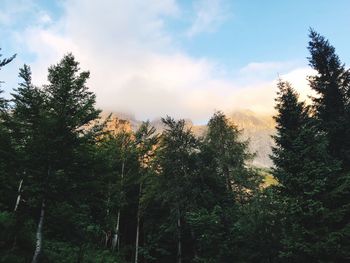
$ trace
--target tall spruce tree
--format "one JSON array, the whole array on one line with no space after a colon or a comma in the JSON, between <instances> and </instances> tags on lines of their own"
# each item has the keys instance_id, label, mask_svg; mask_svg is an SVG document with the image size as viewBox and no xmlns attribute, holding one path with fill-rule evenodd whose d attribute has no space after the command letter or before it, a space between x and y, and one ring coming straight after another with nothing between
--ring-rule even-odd
<instances>
[{"instance_id":1,"label":"tall spruce tree","mask_svg":"<svg viewBox=\"0 0 350 263\"><path fill-rule=\"evenodd\" d=\"M241 136L241 131L221 112L216 112L209 121L208 126L208 130L201 144L199 156L199 168L201 179L198 183L197 189L202 190L206 196L206 203L203 199L198 205L197 208L189 213L189 221L194 229L197 252L196 259L200 262L227 262L238 261L241 250L238 236L240 227L236 224L239 218L240 211L243 207L257 191L261 178L250 166L249 162L253 156L248 149L248 142L243 140Z\"/></svg>"},{"instance_id":2,"label":"tall spruce tree","mask_svg":"<svg viewBox=\"0 0 350 263\"><path fill-rule=\"evenodd\" d=\"M27 174L31 177L30 173L38 173L42 175L41 166L45 161L45 134L47 135L45 121L45 94L37 87L32 84L31 68L25 64L20 70L19 75L22 81L12 95L12 116L9 126L11 126L13 139L16 141L17 146L17 150L20 155L19 166L22 174Z\"/></svg>"},{"instance_id":3,"label":"tall spruce tree","mask_svg":"<svg viewBox=\"0 0 350 263\"><path fill-rule=\"evenodd\" d=\"M45 94L45 110L41 117L39 112L31 112L32 108L26 107L26 103L36 103L36 94L41 92L30 86L30 76L26 67L21 72L25 79L25 83L19 90L21 96L15 98L18 103L18 116L21 116L21 110L24 110L23 116L28 116L29 120L40 118L45 120L43 128L39 134L41 140L34 145L43 145L40 149L36 146L33 151L32 156L44 154L45 158L38 167L45 170L38 178L36 187L41 195L37 197L41 199L40 210L36 233L36 246L32 262L38 262L39 257L42 253L44 222L45 217L53 236L79 238L79 224L70 223L83 216L84 205L82 203L84 192L81 187L88 173L84 173L85 163L82 152L83 146L91 138L88 125L98 117L99 111L95 109L95 95L88 90L86 83L89 76L88 72L79 72L78 64L72 54L68 54L56 65L50 67L48 76L49 84L43 90ZM60 227L59 221L66 222L65 226ZM22 123L22 128L26 127L28 120ZM55 209L50 205L55 204ZM72 229L66 229L68 225Z\"/></svg>"},{"instance_id":4,"label":"tall spruce tree","mask_svg":"<svg viewBox=\"0 0 350 263\"><path fill-rule=\"evenodd\" d=\"M350 102L349 98L350 90L350 70L345 68L345 66L340 60L338 56L335 52L335 48L330 44L328 40L313 30L310 30L310 39L308 47L310 53L309 62L310 65L318 74L309 77L310 86L318 95L313 99L317 117L319 121L320 127L327 135L329 143L329 148L330 154L340 160L345 168L350 170Z\"/></svg>"},{"instance_id":5,"label":"tall spruce tree","mask_svg":"<svg viewBox=\"0 0 350 263\"><path fill-rule=\"evenodd\" d=\"M241 134L237 126L230 122L222 112L216 112L209 121L208 126L208 130L204 142L207 146L207 150L211 151L217 175L222 177L225 181L226 186L228 191L234 194L236 199L241 202L244 202L251 192L252 190L256 190L259 184L260 178L253 170L249 168L248 163L253 157L254 155L249 152L248 147L248 141L243 141L240 136Z\"/></svg>"},{"instance_id":6,"label":"tall spruce tree","mask_svg":"<svg viewBox=\"0 0 350 263\"><path fill-rule=\"evenodd\" d=\"M44 92L32 84L32 79L30 67L25 65L20 69L19 76L22 81L12 95L12 115L9 124L12 131L12 137L16 144L18 171L18 194L15 207L15 211L20 208L22 192L26 203L26 209L22 209L18 214L18 220L25 216L32 218L37 218L36 212L38 207L43 207L43 200L46 178L46 168L47 127L46 101ZM42 231L37 231L36 236L36 251L39 256L42 246ZM42 229L43 216L39 217L38 229Z\"/></svg>"},{"instance_id":7,"label":"tall spruce tree","mask_svg":"<svg viewBox=\"0 0 350 263\"><path fill-rule=\"evenodd\" d=\"M159 137L156 133L156 129L150 125L148 121L142 123L140 127L135 134L135 141L137 150L137 154L139 163L139 175L137 179L138 187L138 194L136 220L135 252L134 263L139 263L140 245L141 235L143 231L143 217L144 211L146 207L144 199L145 187L150 182L149 177L155 174L154 173L153 165L155 156L156 149Z\"/></svg>"},{"instance_id":8,"label":"tall spruce tree","mask_svg":"<svg viewBox=\"0 0 350 263\"><path fill-rule=\"evenodd\" d=\"M10 137L10 131L5 123L9 118L9 110L8 100L3 97L3 91L1 87L2 82L0 78L0 193L1 197L0 204L0 210L11 210L13 197L14 196L12 188L16 165L15 166L14 159L15 152ZM3 67L9 63L14 59L16 55L14 55L8 58L1 59L2 55L0 53L0 72Z\"/></svg>"},{"instance_id":9,"label":"tall spruce tree","mask_svg":"<svg viewBox=\"0 0 350 263\"><path fill-rule=\"evenodd\" d=\"M15 251L14 246L14 237L16 230L16 222L14 212L18 183L16 176L17 171L16 167L16 154L15 147L11 138L11 133L7 123L10 117L9 105L8 100L3 97L3 91L1 88L2 81L0 76L0 258L4 263L14 257L12 250ZM15 55L8 58L1 59L2 55L0 53L0 73L2 73L2 68L12 61L15 57Z\"/></svg>"},{"instance_id":10,"label":"tall spruce tree","mask_svg":"<svg viewBox=\"0 0 350 263\"><path fill-rule=\"evenodd\" d=\"M276 102L277 116L275 117L277 134L274 138L277 146L273 148L273 154L272 158L275 164L273 174L280 184L280 202L285 204L284 235L281 240L282 244L281 258L294 262L299 262L307 260L315 261L324 260L331 260L335 254L329 246L329 235L328 216L330 212L326 202L329 197L327 186L339 169L339 163L332 158L327 152L328 142L323 133L318 131L318 127L310 116L308 107L302 102L298 102L298 95L288 83L280 81L278 85L279 90Z\"/></svg>"},{"instance_id":11,"label":"tall spruce tree","mask_svg":"<svg viewBox=\"0 0 350 263\"><path fill-rule=\"evenodd\" d=\"M309 62L312 68L316 70L317 74L309 77L310 87L317 92L317 96L313 99L317 122L321 131L325 133L328 141L328 153L340 162L342 169L338 173L334 174L332 179L327 183L327 190L329 194L327 201L327 206L330 210L328 226L330 231L329 238L329 247L336 251L339 258L338 260L349 259L350 240L350 224L348 219L350 216L349 200L350 196L350 103L349 99L350 89L350 72L340 60L333 47L328 40L313 30L310 30L310 40L308 48L310 52Z\"/></svg>"},{"instance_id":12,"label":"tall spruce tree","mask_svg":"<svg viewBox=\"0 0 350 263\"><path fill-rule=\"evenodd\" d=\"M149 235L146 240L149 245L151 255L156 255L163 262L173 262L175 257L177 263L186 262L190 256L188 250L191 250L191 246L184 242L189 241L188 236L187 223L185 219L186 212L188 212L193 202L191 198L192 186L191 181L196 172L196 155L198 151L198 143L191 130L187 127L184 120L175 121L173 118L168 117L162 120L165 126L165 129L160 138L159 149L157 153L156 162L159 178L157 184L161 192L155 198L161 207L156 213L161 213L157 219L161 219L159 228L164 230L157 237ZM159 248L151 248L152 243L156 243Z\"/></svg>"}]
</instances>

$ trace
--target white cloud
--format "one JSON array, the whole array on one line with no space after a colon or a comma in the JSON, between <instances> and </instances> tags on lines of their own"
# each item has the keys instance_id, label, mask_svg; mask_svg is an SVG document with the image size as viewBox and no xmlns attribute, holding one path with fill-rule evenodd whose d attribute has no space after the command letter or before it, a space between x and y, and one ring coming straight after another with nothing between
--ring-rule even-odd
<instances>
[{"instance_id":1,"label":"white cloud","mask_svg":"<svg viewBox=\"0 0 350 263\"><path fill-rule=\"evenodd\" d=\"M195 16L192 24L190 28L188 29L187 34L190 38L191 37L198 34L204 32L211 32L215 30L230 16L228 10L228 6L224 0L197 0L194 4Z\"/></svg>"},{"instance_id":2,"label":"white cloud","mask_svg":"<svg viewBox=\"0 0 350 263\"><path fill-rule=\"evenodd\" d=\"M306 101L307 103L311 103L309 96L317 96L316 92L311 89L309 85L309 83L307 79L307 76L314 75L317 73L309 67L303 67L305 68L300 68L294 69L287 73L288 74L281 75L281 78L291 83L294 89L298 92L300 96L300 100Z\"/></svg>"},{"instance_id":3,"label":"white cloud","mask_svg":"<svg viewBox=\"0 0 350 263\"><path fill-rule=\"evenodd\" d=\"M41 14L40 14L38 19L39 23L44 24L48 24L52 22L52 20L50 16L46 13L45 12L41 12Z\"/></svg>"},{"instance_id":4,"label":"white cloud","mask_svg":"<svg viewBox=\"0 0 350 263\"><path fill-rule=\"evenodd\" d=\"M81 64L81 68L91 70L90 88L97 94L98 106L106 110L131 112L141 119L163 116L167 114L180 118L188 118L202 122L210 117L214 110L228 111L239 108L246 108L270 114L273 110L274 98L276 94L276 86L273 80L277 77L277 72L283 73L282 77L299 84L296 88L304 94L307 89L303 82L296 82L305 77L308 72L305 68L296 69L298 65L282 62L253 63L242 69L237 76L224 76L219 71L219 65L209 60L194 58L178 49L174 43L172 34L166 30L166 17L179 15L179 7L174 0L129 1L115 0L88 1L82 0L66 0L64 4L64 14L60 21L45 26L37 25L29 28L17 39L27 45L32 53L36 54L36 60L32 65L35 81L41 83L45 82L48 66L57 62L66 52L73 52ZM206 18L204 12L198 20L202 26L207 22L207 28L211 27L216 18ZM263 72L273 72L273 77L259 77ZM222 12L214 5L214 17ZM197 33L202 30L198 24L192 33Z\"/></svg>"}]
</instances>

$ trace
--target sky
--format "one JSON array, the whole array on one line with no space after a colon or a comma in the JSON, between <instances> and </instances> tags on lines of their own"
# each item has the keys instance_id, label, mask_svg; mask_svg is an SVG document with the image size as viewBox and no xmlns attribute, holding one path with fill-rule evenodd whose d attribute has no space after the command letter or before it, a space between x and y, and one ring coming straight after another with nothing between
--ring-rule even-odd
<instances>
[{"instance_id":1,"label":"sky","mask_svg":"<svg viewBox=\"0 0 350 263\"><path fill-rule=\"evenodd\" d=\"M344 63L350 64L350 0L287 0L283 1L273 0L124 0L0 0L0 42L1 52L5 57L17 53L16 59L0 71L0 79L6 81L2 86L7 97L18 84L18 69L25 63L32 67L34 84L41 85L47 83L47 67L59 62L63 55L72 52L80 63L81 70L90 70L91 76L87 86L97 94L97 106L106 111L133 113L137 119L152 119L167 115L177 118L190 118L196 123L205 123L215 110L227 112L243 109L247 109L263 114L273 114L274 98L276 94L276 81L278 77L291 82L302 100L307 100L307 96L312 94L307 84L306 77L314 73L308 66L307 55L308 31L310 27L327 37Z\"/></svg>"}]
</instances>

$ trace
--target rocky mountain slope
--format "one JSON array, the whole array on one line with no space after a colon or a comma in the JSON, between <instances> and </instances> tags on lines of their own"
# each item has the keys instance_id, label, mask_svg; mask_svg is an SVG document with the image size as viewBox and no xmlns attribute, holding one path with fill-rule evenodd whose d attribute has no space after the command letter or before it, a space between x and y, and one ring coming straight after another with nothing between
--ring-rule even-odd
<instances>
[{"instance_id":1,"label":"rocky mountain slope","mask_svg":"<svg viewBox=\"0 0 350 263\"><path fill-rule=\"evenodd\" d=\"M242 132L242 140L249 140L250 151L257 154L252 164L261 167L272 167L272 162L269 156L271 153L271 148L273 145L273 141L271 137L275 132L275 124L273 118L267 115L261 115L248 110L242 111L235 111L228 114L227 115L238 127ZM112 118L108 126L109 129L116 130L124 129L125 130L136 130L142 122L135 119L135 117L131 115L122 113L113 113ZM201 136L205 135L206 129L206 125L194 125L191 120L186 120L187 125L190 127L197 136ZM162 132L164 128L160 118L151 121L152 126L156 128L158 132ZM102 118L108 117L108 113L103 113Z\"/></svg>"}]
</instances>

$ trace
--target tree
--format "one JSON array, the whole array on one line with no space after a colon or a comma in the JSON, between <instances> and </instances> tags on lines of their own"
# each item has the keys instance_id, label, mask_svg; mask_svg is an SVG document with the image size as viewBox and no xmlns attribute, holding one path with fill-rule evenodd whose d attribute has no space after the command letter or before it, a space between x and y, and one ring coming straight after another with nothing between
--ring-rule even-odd
<instances>
[{"instance_id":1,"label":"tree","mask_svg":"<svg viewBox=\"0 0 350 263\"><path fill-rule=\"evenodd\" d=\"M253 155L248 150L248 141L243 141L240 137L240 132L236 126L230 122L222 112L216 112L213 117L209 121L207 134L205 138L205 143L207 146L207 150L211 151L217 175L222 177L225 180L227 191L231 192L238 201L243 202L251 192L257 189L261 179L254 171L247 166L247 162L252 159Z\"/></svg>"},{"instance_id":2,"label":"tree","mask_svg":"<svg viewBox=\"0 0 350 263\"><path fill-rule=\"evenodd\" d=\"M0 81L0 183L1 187L0 188L2 199L0 203L0 209L6 209L10 210L10 205L13 195L11 187L13 184L11 179L15 173L15 166L13 161L15 153L10 137L10 132L5 122L9 119L9 114L8 110L9 106L8 104L8 100L2 97L3 90L1 89L1 85L2 81ZM8 58L0 59L0 70L14 59L16 55L14 55ZM0 54L0 58L3 56Z\"/></svg>"},{"instance_id":3,"label":"tree","mask_svg":"<svg viewBox=\"0 0 350 263\"><path fill-rule=\"evenodd\" d=\"M15 145L11 139L11 132L7 124L10 118L9 101L3 97L3 91L1 88L2 81L0 79L0 230L1 234L0 239L0 258L7 260L11 255L11 251L14 247L15 234L16 230L16 218L14 212L18 183L16 176L17 172L16 155ZM1 59L2 55L0 53L0 70L14 59L16 55L14 55L8 58Z\"/></svg>"},{"instance_id":4,"label":"tree","mask_svg":"<svg viewBox=\"0 0 350 263\"><path fill-rule=\"evenodd\" d=\"M176 258L176 262L180 263L184 261L189 257L189 249L191 252L191 241L187 238L189 234L185 219L186 212L188 212L194 201L191 197L192 188L194 185L190 183L195 176L196 170L196 158L198 151L197 141L190 129L186 127L184 120L176 121L168 116L167 118L161 119L166 127L161 136L155 162L155 168L158 175L152 186L148 185L147 194L153 193L152 199L152 203L148 205L146 216L152 217L146 219L145 228L148 232L146 237L147 249L151 257L161 259L162 262L171 262L173 258ZM163 231L153 234L152 227L157 225ZM187 245L184 245L184 241L188 241Z\"/></svg>"},{"instance_id":5,"label":"tree","mask_svg":"<svg viewBox=\"0 0 350 263\"><path fill-rule=\"evenodd\" d=\"M37 238L35 251L32 262L37 262L42 250L42 232L45 213L49 208L50 203L66 207L66 212L70 204L74 203L81 207L80 198L84 191L79 191L82 179L81 177L84 160L79 159L84 155L79 154L79 149L93 137L89 132L88 125L98 117L99 111L95 109L95 95L89 91L86 86L86 82L89 76L88 72L79 72L78 64L72 54L68 54L56 65L50 67L48 76L49 84L44 89L45 96L43 113L37 112L31 112L36 109L26 105L35 103L36 99L36 94L40 94L40 91L30 86L30 75L27 66L21 72L25 82L19 90L20 96L15 97L17 107L18 117L25 116L29 118L29 123L32 119L38 118L42 121L43 126L39 134L40 142L35 141L35 146L30 156L45 156L45 160L39 159L43 162L38 167L44 168L45 172L39 172L36 180L37 184L35 185L38 190L38 194L37 198L41 199L40 214L36 234ZM22 129L26 129L28 122L21 122ZM48 219L52 220L57 215L51 212ZM65 232L67 230L63 230L60 234ZM41 145L40 149L36 145ZM70 229L71 233L75 230ZM35 134L35 130L31 130ZM75 211L79 213L79 209Z\"/></svg>"},{"instance_id":6,"label":"tree","mask_svg":"<svg viewBox=\"0 0 350 263\"><path fill-rule=\"evenodd\" d=\"M8 58L0 59L0 71L2 68L3 67L11 62L16 56L16 54L12 55L12 56ZM0 107L1 115L6 105L6 100L4 100L4 99L0 97ZM0 88L0 94L0 96L2 92L3 92ZM2 54L0 54L0 58L2 57ZM0 87L2 82L0 80ZM0 50L1 52L1 47Z\"/></svg>"},{"instance_id":7,"label":"tree","mask_svg":"<svg viewBox=\"0 0 350 263\"><path fill-rule=\"evenodd\" d=\"M154 161L155 153L158 141L158 135L156 135L156 129L150 125L149 121L143 122L135 134L135 143L136 143L138 159L140 167L139 171L140 175L138 179L139 189L138 193L137 210L136 228L135 247L135 255L134 262L137 263L139 259L140 230L143 213L144 208L145 210L145 205L143 201L144 189L144 184L148 181L149 177L153 174L154 170L152 166Z\"/></svg>"},{"instance_id":8,"label":"tree","mask_svg":"<svg viewBox=\"0 0 350 263\"><path fill-rule=\"evenodd\" d=\"M45 94L37 87L32 84L31 70L29 66L25 65L20 69L19 76L23 82L20 83L18 88L12 94L13 99L10 101L13 103L12 110L12 114L10 122L8 125L11 127L13 140L16 140L18 154L20 155L19 159L20 169L23 175L27 172L42 173L37 171L45 159L44 155L45 149L42 147L45 140L46 129L45 120Z\"/></svg>"},{"instance_id":9,"label":"tree","mask_svg":"<svg viewBox=\"0 0 350 263\"><path fill-rule=\"evenodd\" d=\"M339 256L339 260L350 256L345 252L349 250L350 245L348 241L350 235L348 219L350 215L350 210L348 206L348 201L350 197L350 96L350 72L340 60L338 56L335 52L335 48L322 36L313 30L310 30L310 40L308 48L310 52L309 62L312 68L316 70L317 74L309 77L310 87L317 92L317 96L313 100L313 105L315 109L315 115L320 131L324 132L326 136L328 144L328 151L330 155L341 163L342 170L334 174L327 186L328 195L327 206L331 211L329 220L330 236L330 246Z\"/></svg>"},{"instance_id":10,"label":"tree","mask_svg":"<svg viewBox=\"0 0 350 263\"><path fill-rule=\"evenodd\" d=\"M18 183L18 192L14 211L17 212L17 209L21 208L23 195L26 202L26 207L17 213L17 226L20 230L16 233L15 240L21 233L23 221L26 216L32 218L33 214L27 211L36 207L40 199L38 196L42 196L42 192L37 190L43 178L44 169L42 169L42 164L45 163L44 147L45 143L46 126L44 125L45 97L43 93L39 88L35 87L32 83L31 71L29 66L25 65L20 69L19 76L22 80L17 89L11 94L13 98L12 100L11 117L8 121L7 125L11 130L11 134L16 150L16 156L15 160L17 165L17 174L16 179ZM36 238L41 239L40 235Z\"/></svg>"},{"instance_id":11,"label":"tree","mask_svg":"<svg viewBox=\"0 0 350 263\"><path fill-rule=\"evenodd\" d=\"M349 169L350 167L350 114L350 102L349 98L350 90L350 70L345 68L345 66L340 60L335 52L335 48L322 36L312 29L310 31L310 39L308 48L310 52L309 63L312 68L316 70L317 74L309 77L309 82L312 89L317 92L317 97L313 98L314 105L316 112L316 116L319 121L320 127L327 134L327 138L329 142L329 150L331 155L342 161L342 165Z\"/></svg>"},{"instance_id":12,"label":"tree","mask_svg":"<svg viewBox=\"0 0 350 263\"><path fill-rule=\"evenodd\" d=\"M288 83L280 81L278 85L279 90L276 102L277 116L275 117L277 133L274 137L276 145L273 149L273 159L275 166L273 174L280 184L280 201L285 205L284 234L281 241L282 249L279 256L287 260L296 261L307 260L314 261L327 258L332 259L328 246L329 231L327 223L327 218L330 212L326 202L329 197L327 186L339 169L339 163L330 156L327 151L328 143L323 133L319 132L314 120L310 115L308 107L302 102L298 102L298 95Z\"/></svg>"},{"instance_id":13,"label":"tree","mask_svg":"<svg viewBox=\"0 0 350 263\"><path fill-rule=\"evenodd\" d=\"M217 111L209 121L207 134L201 142L198 155L198 159L199 180L192 184L193 192L200 192L204 195L195 195L196 205L187 214L187 219L193 232L192 236L195 241L195 259L199 262L231 262L233 259L238 260L241 248L237 245L239 232L235 225L239 219L240 211L250 200L257 191L261 178L253 169L249 167L249 162L252 156L248 150L248 142L242 140L240 132L236 126L228 120L224 114Z\"/></svg>"}]
</instances>

